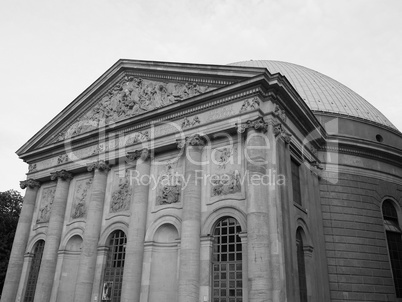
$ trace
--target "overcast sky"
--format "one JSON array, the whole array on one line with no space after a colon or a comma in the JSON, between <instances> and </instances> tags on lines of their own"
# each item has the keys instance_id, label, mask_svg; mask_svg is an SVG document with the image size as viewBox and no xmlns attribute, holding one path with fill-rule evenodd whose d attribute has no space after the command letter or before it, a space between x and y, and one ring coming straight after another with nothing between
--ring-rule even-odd
<instances>
[{"instance_id":1,"label":"overcast sky","mask_svg":"<svg viewBox=\"0 0 402 302\"><path fill-rule=\"evenodd\" d=\"M218 0L184 1L150 0L144 1L102 0L34 1L2 0L0 4L0 63L1 103L0 154L1 158L0 191L19 189L19 181L26 179L27 166L14 152L21 146L120 58L146 60L220 64L253 59L267 59L291 62L316 70L341 82L362 96L380 110L398 129L402 130L402 103L400 91L402 84L402 1L343 0L331 1L316 0L272 1Z\"/></svg>"}]
</instances>

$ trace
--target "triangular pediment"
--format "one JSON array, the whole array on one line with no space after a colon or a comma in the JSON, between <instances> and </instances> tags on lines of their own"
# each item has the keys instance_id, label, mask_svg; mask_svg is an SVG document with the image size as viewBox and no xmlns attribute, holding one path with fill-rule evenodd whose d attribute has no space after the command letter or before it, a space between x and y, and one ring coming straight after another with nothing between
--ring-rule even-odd
<instances>
[{"instance_id":1,"label":"triangular pediment","mask_svg":"<svg viewBox=\"0 0 402 302\"><path fill-rule=\"evenodd\" d=\"M137 77L130 75L126 75L117 83L108 89L106 93L95 101L90 109L83 113L74 121L49 141L49 143L60 141L91 131L100 127L105 126L122 121L126 119L159 109L187 99L213 90L217 88L216 86L201 84L194 82L182 82L164 81Z\"/></svg>"},{"instance_id":2,"label":"triangular pediment","mask_svg":"<svg viewBox=\"0 0 402 302\"><path fill-rule=\"evenodd\" d=\"M233 84L254 76L262 71L257 69L249 69L227 66L172 63L120 60L112 67L23 146L16 152L20 156L61 142L66 139L80 136L93 131L100 127L115 124L156 111L160 111L190 99Z\"/></svg>"}]
</instances>

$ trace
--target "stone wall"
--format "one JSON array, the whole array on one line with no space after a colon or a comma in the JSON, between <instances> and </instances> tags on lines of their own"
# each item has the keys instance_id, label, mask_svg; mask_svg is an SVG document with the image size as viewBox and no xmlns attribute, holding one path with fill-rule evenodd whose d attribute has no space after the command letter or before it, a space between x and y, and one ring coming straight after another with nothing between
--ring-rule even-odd
<instances>
[{"instance_id":1,"label":"stone wall","mask_svg":"<svg viewBox=\"0 0 402 302\"><path fill-rule=\"evenodd\" d=\"M328 266L331 296L331 301L343 301L347 300L360 301L395 301L395 291L389 259L381 209L381 202L386 197L392 197L397 200L401 200L402 192L402 187L372 178L341 173L337 175L338 179L336 184L323 180L320 189Z\"/></svg>"}]
</instances>

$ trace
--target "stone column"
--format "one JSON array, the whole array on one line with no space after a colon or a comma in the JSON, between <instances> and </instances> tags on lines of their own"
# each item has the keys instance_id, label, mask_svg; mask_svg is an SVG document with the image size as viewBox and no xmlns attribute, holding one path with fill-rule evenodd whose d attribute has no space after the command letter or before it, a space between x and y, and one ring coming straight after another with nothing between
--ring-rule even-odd
<instances>
[{"instance_id":1,"label":"stone column","mask_svg":"<svg viewBox=\"0 0 402 302\"><path fill-rule=\"evenodd\" d=\"M292 184L291 165L290 167L291 158L289 149L290 137L282 137L282 133L279 130L276 135L280 135L277 140L277 158L278 168L277 170L278 176L284 176L284 183L279 185L277 194L282 213L279 220L282 224L283 234L284 263L283 268L285 272L286 280L286 293L288 300L293 301L298 300L298 293L296 293L295 276L294 272L297 270L296 253L295 245L296 239L295 229L294 210L294 206L290 199L290 195Z\"/></svg>"},{"instance_id":2,"label":"stone column","mask_svg":"<svg viewBox=\"0 0 402 302\"><path fill-rule=\"evenodd\" d=\"M92 301L91 296L96 265L98 241L100 235L104 204L105 194L107 182L107 174L110 169L108 164L103 161L99 161L88 165L88 171L94 170L93 184L91 197L88 206L87 216L85 228L83 236L83 246L80 258L80 262L74 300L76 302L87 302Z\"/></svg>"},{"instance_id":3,"label":"stone column","mask_svg":"<svg viewBox=\"0 0 402 302\"><path fill-rule=\"evenodd\" d=\"M24 254L26 250L28 240L33 217L34 208L38 190L40 186L40 183L32 179L19 182L21 189L27 188L23 201L23 205L21 211L16 231L14 241L9 260L8 268L1 297L1 302L6 302L15 301L21 276L24 260Z\"/></svg>"},{"instance_id":4,"label":"stone column","mask_svg":"<svg viewBox=\"0 0 402 302\"><path fill-rule=\"evenodd\" d=\"M73 177L72 174L64 170L51 173L51 180L57 180L56 190L54 200L51 209L50 217L47 230L46 238L36 288L34 300L36 302L48 302L50 300L58 256L58 251L60 243L64 221L65 212L67 201L70 181Z\"/></svg>"},{"instance_id":5,"label":"stone column","mask_svg":"<svg viewBox=\"0 0 402 302\"><path fill-rule=\"evenodd\" d=\"M284 230L291 232L288 225L289 219L294 218L285 209L288 202L284 185L287 181L291 181L291 178L285 178L287 168L290 158L286 159L286 144L290 144L291 137L285 130L282 125L272 118L267 135L270 141L274 142L272 147L268 152L268 168L275 176L269 188L269 200L268 207L270 227L270 249L271 275L272 285L271 289L273 301L287 301L288 297L286 289L288 281L285 277L292 272L290 264L285 260L292 260L286 258L285 249L285 241L295 235L284 233Z\"/></svg>"},{"instance_id":6,"label":"stone column","mask_svg":"<svg viewBox=\"0 0 402 302\"><path fill-rule=\"evenodd\" d=\"M200 243L201 221L201 193L203 182L201 175L202 171L201 161L202 153L202 149L205 144L205 139L197 134L191 137L187 137L184 141L179 142L178 148L186 148L185 177L188 182L183 191L183 202L182 219L181 242L178 290L178 302L199 302L200 256Z\"/></svg>"},{"instance_id":7,"label":"stone column","mask_svg":"<svg viewBox=\"0 0 402 302\"><path fill-rule=\"evenodd\" d=\"M270 257L269 234L270 236L269 223L268 203L271 202L267 197L268 190L261 180L266 175L267 157L267 150L270 151L271 146L269 145L268 140L265 134L267 132L268 126L261 116L259 118L237 125L239 133L247 132L245 156L246 156L248 185L247 192L247 237L248 277L248 298L250 302L272 301L270 289L270 274L271 268Z\"/></svg>"},{"instance_id":8,"label":"stone column","mask_svg":"<svg viewBox=\"0 0 402 302\"><path fill-rule=\"evenodd\" d=\"M144 243L146 227L148 201L150 168L151 164L150 157L150 151L146 148L141 150L137 150L133 152L128 152L127 157L131 160L136 160L137 179L133 181L133 194L132 194L130 222L127 237L126 254L123 278L121 302L140 302L142 272L144 251ZM142 179L146 183L141 183Z\"/></svg>"}]
</instances>

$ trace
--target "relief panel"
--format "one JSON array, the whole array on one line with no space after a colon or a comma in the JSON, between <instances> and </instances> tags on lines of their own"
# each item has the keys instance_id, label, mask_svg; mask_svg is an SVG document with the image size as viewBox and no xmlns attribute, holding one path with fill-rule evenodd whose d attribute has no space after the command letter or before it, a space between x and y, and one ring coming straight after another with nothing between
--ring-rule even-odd
<instances>
[{"instance_id":1,"label":"relief panel","mask_svg":"<svg viewBox=\"0 0 402 302\"><path fill-rule=\"evenodd\" d=\"M53 187L44 188L42 192L41 197L40 206L37 219L37 223L42 223L49 222L50 214L55 195L56 187L57 186L51 186Z\"/></svg>"},{"instance_id":2,"label":"relief panel","mask_svg":"<svg viewBox=\"0 0 402 302\"><path fill-rule=\"evenodd\" d=\"M73 219L85 218L87 214L87 205L89 201L92 184L92 178L88 178L86 179L78 180L76 183L74 197L72 206L71 217Z\"/></svg>"}]
</instances>

